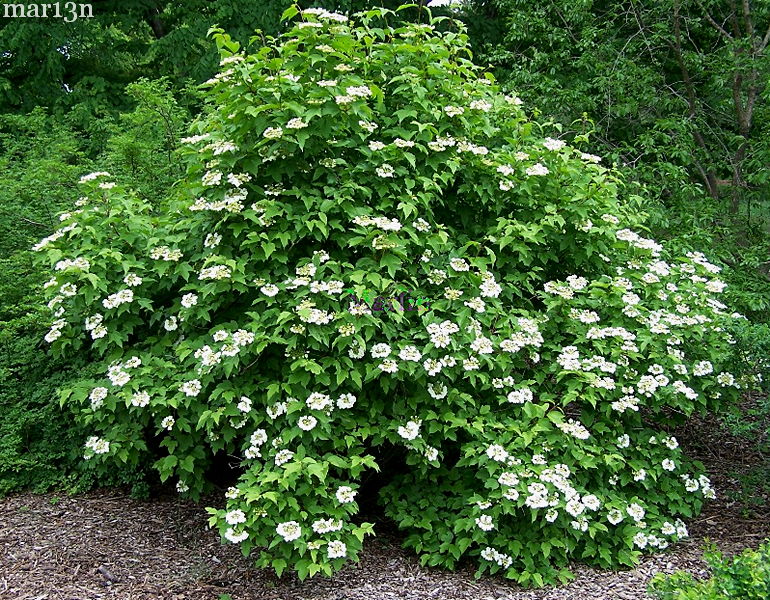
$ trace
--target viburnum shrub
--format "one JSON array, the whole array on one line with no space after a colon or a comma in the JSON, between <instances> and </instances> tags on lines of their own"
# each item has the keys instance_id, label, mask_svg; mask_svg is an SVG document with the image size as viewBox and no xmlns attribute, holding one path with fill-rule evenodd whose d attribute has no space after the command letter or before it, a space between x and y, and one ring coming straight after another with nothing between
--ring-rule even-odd
<instances>
[{"instance_id":1,"label":"viburnum shrub","mask_svg":"<svg viewBox=\"0 0 770 600\"><path fill-rule=\"evenodd\" d=\"M731 351L726 326L735 319L715 297L724 286L702 253L670 257L660 245L630 229L641 227L633 205L618 201L619 180L598 159L551 137L470 60L466 37L454 22L388 26L397 15L381 8L349 18L316 8L283 15L296 20L289 31L249 54L219 31L222 71L208 83L209 106L186 140L187 176L165 198L141 199L103 173L86 174L76 209L62 216L63 227L36 247L56 270L46 289L55 320L47 339L56 351L92 352L103 359L104 379L84 381L63 392L62 400L82 407L82 421L94 430L84 453L88 460L135 462L143 452L156 452L158 472L195 500L211 486L205 476L215 456L237 457L240 477L210 519L226 539L259 556L256 565L330 575L359 554L372 525L356 521L358 488L383 456L403 457L379 492L385 513L407 532L406 543L430 565L453 567L466 556L485 571L537 586L569 577L565 565L575 559L603 566L632 565L644 551L660 551L688 534L681 517L691 517L714 492L700 464L688 460L662 425L735 397L740 382L719 367ZM431 300L430 309L373 312L363 303L350 308L351 290L391 296L397 287Z\"/></svg>"}]
</instances>

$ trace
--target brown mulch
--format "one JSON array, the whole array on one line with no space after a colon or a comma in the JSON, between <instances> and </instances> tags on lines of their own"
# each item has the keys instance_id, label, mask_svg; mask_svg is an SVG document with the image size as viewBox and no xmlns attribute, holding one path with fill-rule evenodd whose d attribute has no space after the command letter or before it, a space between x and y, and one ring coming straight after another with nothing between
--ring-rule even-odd
<instances>
[{"instance_id":1,"label":"brown mulch","mask_svg":"<svg viewBox=\"0 0 770 600\"><path fill-rule=\"evenodd\" d=\"M770 534L770 515L765 508L748 519L740 503L730 499L740 486L729 474L749 468L755 461L739 440L709 438L716 429L713 423L701 423L699 428L685 432L692 441L685 450L706 463L719 494L689 526L691 538L663 554L648 557L634 570L615 572L575 566L576 581L564 587L526 590L499 578L474 579L470 568L455 573L421 567L413 555L399 547L398 533L379 530L377 538L369 538L360 563L346 567L332 579L313 578L301 584L292 573L279 579L270 571L253 569L233 545L221 546L217 533L207 528L207 517L201 507L179 499L157 499L147 502L133 500L125 494L111 490L70 497L23 494L0 500L0 599L39 600L219 600L221 594L229 594L233 600L384 600L388 599L559 600L642 600L651 575L683 569L700 577L708 575L702 556L703 539L710 538L729 555L757 545Z\"/></svg>"}]
</instances>

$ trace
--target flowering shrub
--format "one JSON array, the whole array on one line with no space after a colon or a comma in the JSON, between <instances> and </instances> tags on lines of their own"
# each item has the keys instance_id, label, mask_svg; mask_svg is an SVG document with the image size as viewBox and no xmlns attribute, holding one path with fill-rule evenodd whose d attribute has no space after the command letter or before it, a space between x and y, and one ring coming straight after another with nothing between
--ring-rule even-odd
<instances>
[{"instance_id":1,"label":"flowering shrub","mask_svg":"<svg viewBox=\"0 0 770 600\"><path fill-rule=\"evenodd\" d=\"M249 54L219 32L223 70L208 83L210 106L186 142L188 176L165 200L145 201L99 172L82 178L84 194L59 231L36 246L56 272L46 287L55 321L46 337L56 351L94 351L103 357L104 379L83 381L64 392L62 400L82 407L82 421L94 430L84 452L87 460L134 462L144 453L156 452L159 474L195 499L209 487L205 474L215 455L237 456L241 475L210 519L226 540L258 554L257 565L329 575L357 556L373 525L356 521L357 494L364 472L379 469L374 453L404 451L404 465L379 493L387 514L409 533L406 541L428 564L452 567L465 556L477 561L480 572L499 573L528 585L568 578L565 564L576 559L604 566L633 564L643 551L659 551L688 534L683 521L715 494L707 478L660 426L735 396L739 383L719 366L730 352L725 326L734 318L715 297L723 289L715 268L699 253L676 257L640 233L634 207L617 201L618 181L596 158L543 135L541 125L527 117L516 96L503 96L491 78L469 62L465 34L439 30L439 22L388 28L389 11L377 9L349 19L319 9L289 10L285 17L300 16L291 30ZM397 282L432 300L430 311L351 314L340 301L344 290L390 290Z\"/></svg>"}]
</instances>

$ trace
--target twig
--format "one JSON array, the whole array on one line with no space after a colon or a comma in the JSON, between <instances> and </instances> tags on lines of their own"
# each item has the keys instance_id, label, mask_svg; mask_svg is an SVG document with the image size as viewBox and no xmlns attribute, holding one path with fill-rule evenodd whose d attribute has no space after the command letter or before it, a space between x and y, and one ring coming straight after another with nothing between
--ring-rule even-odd
<instances>
[{"instance_id":1,"label":"twig","mask_svg":"<svg viewBox=\"0 0 770 600\"><path fill-rule=\"evenodd\" d=\"M28 219L24 217L21 217L22 220L33 225L39 226L42 227L49 227L49 225L44 224Z\"/></svg>"},{"instance_id":2,"label":"twig","mask_svg":"<svg viewBox=\"0 0 770 600\"><path fill-rule=\"evenodd\" d=\"M103 565L99 566L96 570L111 583L117 583L119 580Z\"/></svg>"}]
</instances>

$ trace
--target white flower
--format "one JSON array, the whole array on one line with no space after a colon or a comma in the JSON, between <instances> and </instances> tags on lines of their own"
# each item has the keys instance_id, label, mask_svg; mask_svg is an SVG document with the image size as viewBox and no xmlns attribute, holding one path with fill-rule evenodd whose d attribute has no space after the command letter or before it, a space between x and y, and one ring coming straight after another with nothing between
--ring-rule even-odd
<instances>
[{"instance_id":1,"label":"white flower","mask_svg":"<svg viewBox=\"0 0 770 600\"><path fill-rule=\"evenodd\" d=\"M391 348L388 344L382 343L378 343L373 346L371 350L371 354L373 358L384 358L388 357L391 353Z\"/></svg>"},{"instance_id":2,"label":"white flower","mask_svg":"<svg viewBox=\"0 0 770 600\"><path fill-rule=\"evenodd\" d=\"M298 420L297 424L299 428L305 431L309 431L313 429L317 424L317 419L311 415L307 415L305 416L301 416Z\"/></svg>"},{"instance_id":3,"label":"white flower","mask_svg":"<svg viewBox=\"0 0 770 600\"><path fill-rule=\"evenodd\" d=\"M363 120L359 120L358 125L363 129L364 129L370 133L377 129L378 125L375 123Z\"/></svg>"},{"instance_id":4,"label":"white flower","mask_svg":"<svg viewBox=\"0 0 770 600\"><path fill-rule=\"evenodd\" d=\"M376 172L377 175L384 178L390 178L394 177L395 171L393 167L387 163L383 163L381 166L377 167Z\"/></svg>"},{"instance_id":5,"label":"white flower","mask_svg":"<svg viewBox=\"0 0 770 600\"><path fill-rule=\"evenodd\" d=\"M268 415L271 419L275 419L279 416L286 413L287 409L286 403L281 402L271 406L267 407L266 411Z\"/></svg>"},{"instance_id":6,"label":"white flower","mask_svg":"<svg viewBox=\"0 0 770 600\"><path fill-rule=\"evenodd\" d=\"M251 411L252 407L252 400L245 396L242 396L237 406L238 410L245 413Z\"/></svg>"},{"instance_id":7,"label":"white flower","mask_svg":"<svg viewBox=\"0 0 770 600\"><path fill-rule=\"evenodd\" d=\"M113 386L121 387L127 384L131 379L130 375L124 371L119 368L117 368L108 372L108 376Z\"/></svg>"},{"instance_id":8,"label":"white flower","mask_svg":"<svg viewBox=\"0 0 770 600\"><path fill-rule=\"evenodd\" d=\"M225 516L225 521L230 525L237 525L246 522L246 517L245 513L241 510L234 510L229 512Z\"/></svg>"},{"instance_id":9,"label":"white flower","mask_svg":"<svg viewBox=\"0 0 770 600\"><path fill-rule=\"evenodd\" d=\"M217 246L221 243L222 237L219 233L212 233L208 234L204 241L204 247L209 248L213 248Z\"/></svg>"},{"instance_id":10,"label":"white flower","mask_svg":"<svg viewBox=\"0 0 770 600\"><path fill-rule=\"evenodd\" d=\"M399 426L397 432L399 436L407 440L413 440L420 436L420 431L421 421L415 421L411 420L406 423L406 426Z\"/></svg>"},{"instance_id":11,"label":"white flower","mask_svg":"<svg viewBox=\"0 0 770 600\"><path fill-rule=\"evenodd\" d=\"M143 281L142 278L133 273L128 273L123 280L126 285L130 287L135 287L141 285Z\"/></svg>"},{"instance_id":12,"label":"white flower","mask_svg":"<svg viewBox=\"0 0 770 600\"><path fill-rule=\"evenodd\" d=\"M287 542L293 541L301 536L302 531L300 526L295 520L278 524L275 531Z\"/></svg>"},{"instance_id":13,"label":"white flower","mask_svg":"<svg viewBox=\"0 0 770 600\"><path fill-rule=\"evenodd\" d=\"M79 181L80 184L85 183L93 180L99 177L106 176L110 176L109 172L94 172L82 176Z\"/></svg>"},{"instance_id":14,"label":"white flower","mask_svg":"<svg viewBox=\"0 0 770 600\"><path fill-rule=\"evenodd\" d=\"M58 339L62 335L60 330L58 329L51 329L45 336L44 338L46 342L51 343L52 343Z\"/></svg>"},{"instance_id":15,"label":"white flower","mask_svg":"<svg viewBox=\"0 0 770 600\"><path fill-rule=\"evenodd\" d=\"M294 456L294 452L286 449L285 449L278 452L275 457L275 465L280 466L290 461Z\"/></svg>"},{"instance_id":16,"label":"white flower","mask_svg":"<svg viewBox=\"0 0 770 600\"><path fill-rule=\"evenodd\" d=\"M181 300L182 307L189 308L196 305L198 301L198 296L193 293L188 293L183 296Z\"/></svg>"},{"instance_id":17,"label":"white flower","mask_svg":"<svg viewBox=\"0 0 770 600\"><path fill-rule=\"evenodd\" d=\"M486 303L479 297L475 297L468 301L465 301L463 304L468 307L479 313L484 313L485 311Z\"/></svg>"},{"instance_id":18,"label":"white flower","mask_svg":"<svg viewBox=\"0 0 770 600\"><path fill-rule=\"evenodd\" d=\"M305 128L309 125L300 118L293 118L287 123L286 128L289 129L300 129Z\"/></svg>"},{"instance_id":19,"label":"white flower","mask_svg":"<svg viewBox=\"0 0 770 600\"><path fill-rule=\"evenodd\" d=\"M180 389L185 395L189 397L193 397L197 396L200 392L202 388L201 382L196 379L185 382L181 385Z\"/></svg>"},{"instance_id":20,"label":"white flower","mask_svg":"<svg viewBox=\"0 0 770 600\"><path fill-rule=\"evenodd\" d=\"M273 297L279 292L279 288L272 284L268 284L261 287L260 290L263 294L269 297Z\"/></svg>"},{"instance_id":21,"label":"white flower","mask_svg":"<svg viewBox=\"0 0 770 600\"><path fill-rule=\"evenodd\" d=\"M141 366L142 362L141 358L137 356L133 356L127 360L122 364L126 368L135 368Z\"/></svg>"},{"instance_id":22,"label":"white flower","mask_svg":"<svg viewBox=\"0 0 770 600\"><path fill-rule=\"evenodd\" d=\"M229 541L233 543L239 543L245 540L249 537L248 533L244 531L240 533L236 533L233 528L228 528L225 533L225 538Z\"/></svg>"},{"instance_id":23,"label":"white flower","mask_svg":"<svg viewBox=\"0 0 770 600\"><path fill-rule=\"evenodd\" d=\"M281 138L283 134L283 129L280 127L272 128L274 127L268 127L263 133L263 137L270 139L274 139Z\"/></svg>"},{"instance_id":24,"label":"white flower","mask_svg":"<svg viewBox=\"0 0 770 600\"><path fill-rule=\"evenodd\" d=\"M662 466L664 470L670 471L674 471L676 468L675 462L673 460L669 459L664 459L662 462Z\"/></svg>"},{"instance_id":25,"label":"white flower","mask_svg":"<svg viewBox=\"0 0 770 600\"><path fill-rule=\"evenodd\" d=\"M131 400L131 404L136 407L144 407L148 405L150 401L150 395L145 391L140 391L133 394Z\"/></svg>"},{"instance_id":26,"label":"white flower","mask_svg":"<svg viewBox=\"0 0 770 600\"><path fill-rule=\"evenodd\" d=\"M410 361L417 362L421 359L422 355L420 351L414 346L405 346L399 353L399 358L405 361Z\"/></svg>"},{"instance_id":27,"label":"white flower","mask_svg":"<svg viewBox=\"0 0 770 600\"><path fill-rule=\"evenodd\" d=\"M531 402L533 399L533 393L530 389L526 388L521 388L523 389L513 391L508 394L507 398L508 402L516 404L522 404L526 402Z\"/></svg>"},{"instance_id":28,"label":"white flower","mask_svg":"<svg viewBox=\"0 0 770 600\"><path fill-rule=\"evenodd\" d=\"M431 397L435 399L442 399L447 396L448 390L447 386L442 384L441 385L432 383L428 385L428 392Z\"/></svg>"},{"instance_id":29,"label":"white flower","mask_svg":"<svg viewBox=\"0 0 770 600\"><path fill-rule=\"evenodd\" d=\"M508 472L504 472L498 477L498 481L501 485L508 486L514 486L518 484L519 480L518 476L514 473Z\"/></svg>"},{"instance_id":30,"label":"white flower","mask_svg":"<svg viewBox=\"0 0 770 600\"><path fill-rule=\"evenodd\" d=\"M566 142L559 140L553 138L547 137L543 144L548 150L555 151L561 150L566 144Z\"/></svg>"},{"instance_id":31,"label":"white flower","mask_svg":"<svg viewBox=\"0 0 770 600\"><path fill-rule=\"evenodd\" d=\"M531 166L526 169L526 174L530 176L537 176L546 175L550 172L548 168L543 165L539 163L534 164L536 165Z\"/></svg>"},{"instance_id":32,"label":"white flower","mask_svg":"<svg viewBox=\"0 0 770 600\"><path fill-rule=\"evenodd\" d=\"M642 520L645 515L645 511L643 507L636 503L630 503L626 510L629 516L630 516L637 522Z\"/></svg>"},{"instance_id":33,"label":"white flower","mask_svg":"<svg viewBox=\"0 0 770 600\"><path fill-rule=\"evenodd\" d=\"M110 442L96 436L91 436L86 442L85 447L90 450L95 454L105 454L109 452L110 448Z\"/></svg>"},{"instance_id":34,"label":"white flower","mask_svg":"<svg viewBox=\"0 0 770 600\"><path fill-rule=\"evenodd\" d=\"M72 283L66 283L61 286L59 291L63 296L67 296L69 297L74 296L77 292L77 286Z\"/></svg>"},{"instance_id":35,"label":"white flower","mask_svg":"<svg viewBox=\"0 0 770 600\"><path fill-rule=\"evenodd\" d=\"M611 509L607 515L607 519L612 525L616 525L622 521L624 517L621 511L617 509Z\"/></svg>"},{"instance_id":36,"label":"white flower","mask_svg":"<svg viewBox=\"0 0 770 600\"><path fill-rule=\"evenodd\" d=\"M177 329L178 325L177 319L174 315L164 321L164 329L167 331L173 331Z\"/></svg>"},{"instance_id":37,"label":"white flower","mask_svg":"<svg viewBox=\"0 0 770 600\"><path fill-rule=\"evenodd\" d=\"M495 528L494 523L490 515L482 515L476 518L475 521L477 526L484 531L489 531Z\"/></svg>"},{"instance_id":38,"label":"white flower","mask_svg":"<svg viewBox=\"0 0 770 600\"><path fill-rule=\"evenodd\" d=\"M92 403L100 403L107 397L108 393L107 388L103 387L96 387L89 393L89 398Z\"/></svg>"},{"instance_id":39,"label":"white flower","mask_svg":"<svg viewBox=\"0 0 770 600\"><path fill-rule=\"evenodd\" d=\"M713 367L711 362L707 361L700 361L694 365L693 370L693 374L696 376L701 376L709 374L713 372Z\"/></svg>"},{"instance_id":40,"label":"white flower","mask_svg":"<svg viewBox=\"0 0 770 600\"><path fill-rule=\"evenodd\" d=\"M351 408L355 405L356 401L356 396L349 394L342 394L337 400L337 406L342 409L347 409Z\"/></svg>"},{"instance_id":41,"label":"white flower","mask_svg":"<svg viewBox=\"0 0 770 600\"><path fill-rule=\"evenodd\" d=\"M486 453L489 458L498 462L504 462L509 456L508 452L500 445L494 444L495 445L490 445L486 451Z\"/></svg>"},{"instance_id":42,"label":"white flower","mask_svg":"<svg viewBox=\"0 0 770 600\"><path fill-rule=\"evenodd\" d=\"M333 403L331 397L325 394L314 392L308 396L306 400L306 404L310 409L319 411L324 410L333 406Z\"/></svg>"},{"instance_id":43,"label":"white flower","mask_svg":"<svg viewBox=\"0 0 770 600\"><path fill-rule=\"evenodd\" d=\"M485 100L474 100L469 104L469 108L473 110L479 110L483 112L487 112L492 109L492 104Z\"/></svg>"},{"instance_id":44,"label":"white flower","mask_svg":"<svg viewBox=\"0 0 770 600\"><path fill-rule=\"evenodd\" d=\"M336 497L338 501L342 504L353 502L357 492L348 486L340 486L336 492Z\"/></svg>"},{"instance_id":45,"label":"white flower","mask_svg":"<svg viewBox=\"0 0 770 600\"><path fill-rule=\"evenodd\" d=\"M327 554L329 559L342 558L346 557L347 553L347 549L346 544L339 540L335 540L328 543Z\"/></svg>"},{"instance_id":46,"label":"white flower","mask_svg":"<svg viewBox=\"0 0 770 600\"><path fill-rule=\"evenodd\" d=\"M327 520L321 519L315 521L312 525L313 531L321 534L341 530L343 526L342 520L326 519Z\"/></svg>"},{"instance_id":47,"label":"white flower","mask_svg":"<svg viewBox=\"0 0 770 600\"><path fill-rule=\"evenodd\" d=\"M175 423L175 420L173 416L166 416L161 422L161 427L166 429L170 431L173 427Z\"/></svg>"}]
</instances>

